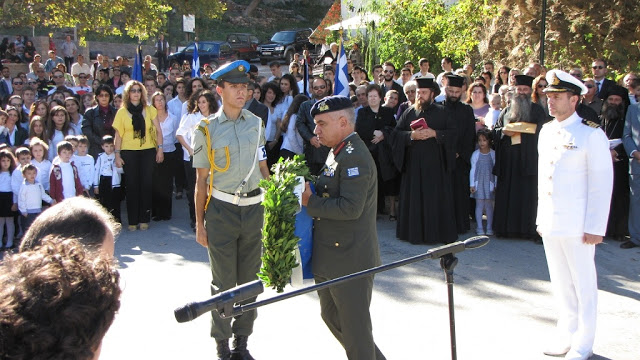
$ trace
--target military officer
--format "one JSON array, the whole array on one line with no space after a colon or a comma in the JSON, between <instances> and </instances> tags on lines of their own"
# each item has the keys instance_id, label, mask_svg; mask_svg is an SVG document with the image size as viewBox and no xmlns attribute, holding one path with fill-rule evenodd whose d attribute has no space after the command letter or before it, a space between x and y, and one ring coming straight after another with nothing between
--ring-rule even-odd
<instances>
[{"instance_id":1,"label":"military officer","mask_svg":"<svg viewBox=\"0 0 640 360\"><path fill-rule=\"evenodd\" d=\"M561 70L552 70L545 75L549 86L544 90L547 95L550 115L556 118L543 126L539 136L538 149L539 154L537 231L542 236L553 290L558 310L557 332L552 343L543 353L555 356L566 354L565 359L587 359L591 356L596 327L597 300L597 279L594 259L595 245L602 242L606 229L613 183L613 170L607 137L597 124L580 118L575 111L581 95L586 94L587 89L579 80Z\"/></svg>"},{"instance_id":2,"label":"military officer","mask_svg":"<svg viewBox=\"0 0 640 360\"><path fill-rule=\"evenodd\" d=\"M302 200L309 215L314 217L314 234L312 268L316 283L322 282L379 265L380 261L376 227L377 195L377 175L375 163L366 145L355 132L355 113L350 99L343 96L330 96L316 102L310 110L316 126L314 132L322 144L331 148L325 164L316 183L316 195L312 194L308 182ZM386 359L374 343L369 308L372 294L373 280L372 276L363 279L353 280L341 285L318 291L322 318L330 330L345 349L348 359L353 360Z\"/></svg>"},{"instance_id":3,"label":"military officer","mask_svg":"<svg viewBox=\"0 0 640 360\"><path fill-rule=\"evenodd\" d=\"M208 249L212 278L212 294L217 293L256 279L261 263L261 230L263 222L262 192L258 186L259 180L269 177L266 159L264 130L262 120L251 112L243 109L246 99L249 64L245 61L235 61L217 70L210 77L218 81L216 90L222 99L222 106L218 112L201 121L194 133L193 144L193 166L196 170L195 206L196 210L196 241ZM222 319L216 314L212 314L211 336L216 340L218 357L222 360L236 359L253 360L247 349L247 338L252 333L256 312L250 311L234 318L233 322L229 319ZM230 350L228 342L234 334L234 350Z\"/></svg>"}]
</instances>

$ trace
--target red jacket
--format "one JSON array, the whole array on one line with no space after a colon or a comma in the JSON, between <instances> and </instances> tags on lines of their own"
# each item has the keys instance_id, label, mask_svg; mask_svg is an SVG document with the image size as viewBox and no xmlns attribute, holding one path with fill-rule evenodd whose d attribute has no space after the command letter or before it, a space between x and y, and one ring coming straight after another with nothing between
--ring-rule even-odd
<instances>
[{"instance_id":1,"label":"red jacket","mask_svg":"<svg viewBox=\"0 0 640 360\"><path fill-rule=\"evenodd\" d=\"M60 166L57 164L53 166L50 175L50 195L56 202L60 202L64 200L62 180L62 174ZM71 164L73 170L75 186L75 192L77 197L83 194L83 187L81 183L78 175L78 171L76 167L72 161Z\"/></svg>"}]
</instances>

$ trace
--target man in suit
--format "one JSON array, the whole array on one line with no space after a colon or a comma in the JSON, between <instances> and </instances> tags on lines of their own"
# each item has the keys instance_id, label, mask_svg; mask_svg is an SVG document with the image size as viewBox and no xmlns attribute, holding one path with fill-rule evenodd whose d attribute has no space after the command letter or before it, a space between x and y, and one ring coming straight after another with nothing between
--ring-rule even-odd
<instances>
[{"instance_id":1,"label":"man in suit","mask_svg":"<svg viewBox=\"0 0 640 360\"><path fill-rule=\"evenodd\" d=\"M597 89L596 94L599 98L603 100L607 98L607 91L616 83L609 79L605 78L607 71L607 61L601 58L597 58L592 63L592 72L593 76Z\"/></svg>"},{"instance_id":2,"label":"man in suit","mask_svg":"<svg viewBox=\"0 0 640 360\"><path fill-rule=\"evenodd\" d=\"M329 148L320 143L317 136L314 133L315 125L310 110L316 102L326 97L330 90L327 81L320 77L315 77L312 83L312 99L302 103L297 114L296 125L298 131L304 142L304 151L305 159L312 175L317 175L324 163L329 152Z\"/></svg>"},{"instance_id":3,"label":"man in suit","mask_svg":"<svg viewBox=\"0 0 640 360\"><path fill-rule=\"evenodd\" d=\"M621 244L621 248L627 249L640 246L640 102L630 106L627 112L623 134L623 140L624 148L629 158L630 167L629 165L630 177L629 181L630 187L630 197L629 228L630 240Z\"/></svg>"},{"instance_id":4,"label":"man in suit","mask_svg":"<svg viewBox=\"0 0 640 360\"><path fill-rule=\"evenodd\" d=\"M266 127L268 119L269 110L267 106L254 99L253 95L257 85L254 81L249 81L247 89L247 94L246 101L244 107L255 115L261 118L263 122L263 126Z\"/></svg>"},{"instance_id":5,"label":"man in suit","mask_svg":"<svg viewBox=\"0 0 640 360\"><path fill-rule=\"evenodd\" d=\"M342 96L330 96L316 102L310 111L316 125L315 131L321 143L331 148L322 172L316 183L316 194L312 194L308 182L302 197L302 204L307 207L308 214L314 218L314 236L312 268L316 284L380 265L380 259L376 228L377 178L376 165L366 145L355 132L355 113L349 98ZM329 329L344 348L349 360L379 360L386 359L374 343L369 308L372 294L373 276L317 291L319 293L322 318Z\"/></svg>"},{"instance_id":6,"label":"man in suit","mask_svg":"<svg viewBox=\"0 0 640 360\"><path fill-rule=\"evenodd\" d=\"M384 80L381 84L381 88L383 93L383 98L389 90L397 90L399 98L398 103L393 109L395 113L397 112L399 105L407 100L404 94L403 87L398 83L394 79L395 70L395 66L390 62L385 62L383 65L383 72Z\"/></svg>"}]
</instances>

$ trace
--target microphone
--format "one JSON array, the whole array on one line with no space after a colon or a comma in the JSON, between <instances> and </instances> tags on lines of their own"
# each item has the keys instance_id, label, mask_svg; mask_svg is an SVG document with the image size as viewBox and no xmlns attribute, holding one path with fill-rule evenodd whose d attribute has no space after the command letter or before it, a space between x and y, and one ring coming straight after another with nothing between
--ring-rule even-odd
<instances>
[{"instance_id":1,"label":"microphone","mask_svg":"<svg viewBox=\"0 0 640 360\"><path fill-rule=\"evenodd\" d=\"M256 280L233 288L215 295L209 299L201 302L192 302L174 310L174 314L177 321L181 323L190 321L205 313L215 310L219 313L221 317L226 318L234 316L234 312L233 305L244 300L255 297L263 292L264 288L261 280Z\"/></svg>"},{"instance_id":2,"label":"microphone","mask_svg":"<svg viewBox=\"0 0 640 360\"><path fill-rule=\"evenodd\" d=\"M489 238L486 236L475 236L463 241L458 241L453 243L430 249L427 253L429 254L432 259L441 257L448 254L453 254L464 251L466 249L472 249L480 247L485 245L489 242Z\"/></svg>"},{"instance_id":3,"label":"microphone","mask_svg":"<svg viewBox=\"0 0 640 360\"><path fill-rule=\"evenodd\" d=\"M465 249L473 249L481 247L485 245L489 242L489 237L481 235L482 236L477 236L469 238L463 241L465 246Z\"/></svg>"}]
</instances>

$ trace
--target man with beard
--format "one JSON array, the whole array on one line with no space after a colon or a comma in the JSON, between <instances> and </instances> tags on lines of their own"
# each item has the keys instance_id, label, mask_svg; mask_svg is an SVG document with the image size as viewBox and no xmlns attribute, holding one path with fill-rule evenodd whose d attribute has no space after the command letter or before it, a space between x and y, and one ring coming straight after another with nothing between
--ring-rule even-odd
<instances>
[{"instance_id":1,"label":"man with beard","mask_svg":"<svg viewBox=\"0 0 640 360\"><path fill-rule=\"evenodd\" d=\"M390 62L385 62L383 65L383 72L384 80L381 85L382 92L384 97L389 90L396 90L399 95L399 99L398 104L406 101L406 97L404 95L402 86L394 80L395 66ZM397 104L393 111L397 112L398 108Z\"/></svg>"},{"instance_id":2,"label":"man with beard","mask_svg":"<svg viewBox=\"0 0 640 360\"><path fill-rule=\"evenodd\" d=\"M533 78L526 75L516 75L516 94L512 99L510 105L502 111L494 127L493 135L496 157L494 173L498 178L495 193L495 205L493 227L497 237L511 237L533 239L540 243L535 227L535 221L537 209L537 166L538 158L537 145L538 135L546 119L545 111L540 105L531 102L532 84ZM518 132L507 130L508 124L517 122L535 124L535 133Z\"/></svg>"},{"instance_id":3,"label":"man with beard","mask_svg":"<svg viewBox=\"0 0 640 360\"><path fill-rule=\"evenodd\" d=\"M296 126L300 135L304 141L304 149L305 159L312 175L318 175L325 162L329 152L330 148L321 144L317 136L314 134L315 124L310 112L313 105L318 101L326 97L329 93L329 89L327 81L320 77L315 77L312 83L312 92L313 98L302 103L297 114Z\"/></svg>"},{"instance_id":4,"label":"man with beard","mask_svg":"<svg viewBox=\"0 0 640 360\"><path fill-rule=\"evenodd\" d=\"M471 156L475 148L474 144L475 134L475 120L473 109L468 105L459 101L462 94L462 88L464 84L464 78L456 75L449 75L447 78L447 86L445 87L446 99L444 103L445 108L450 112L449 118L454 122L457 129L455 170L453 172L453 195L455 200L454 204L457 233L460 234L464 233L470 229L469 213L470 199L469 174L471 168L470 163Z\"/></svg>"},{"instance_id":5,"label":"man with beard","mask_svg":"<svg viewBox=\"0 0 640 360\"><path fill-rule=\"evenodd\" d=\"M621 143L610 150L613 164L613 189L606 235L607 236L619 241L623 241L628 233L629 205L630 198L629 179L628 175L629 167L629 160L624 149L624 145ZM623 87L615 85L608 88L607 97L602 105L601 126L610 141L615 140L621 141L623 135L628 95L628 91Z\"/></svg>"},{"instance_id":6,"label":"man with beard","mask_svg":"<svg viewBox=\"0 0 640 360\"><path fill-rule=\"evenodd\" d=\"M453 204L454 200L451 183L451 174L455 166L456 141L456 123L449 120L449 116L444 106L436 104L432 101L440 90L433 78L415 78L418 87L415 104L409 108L401 115L391 137L394 164L402 174L396 235L399 239L408 241L414 244L431 243L451 243L457 239L455 222L450 221L455 215ZM426 121L426 127L410 126L414 120Z\"/></svg>"}]
</instances>

